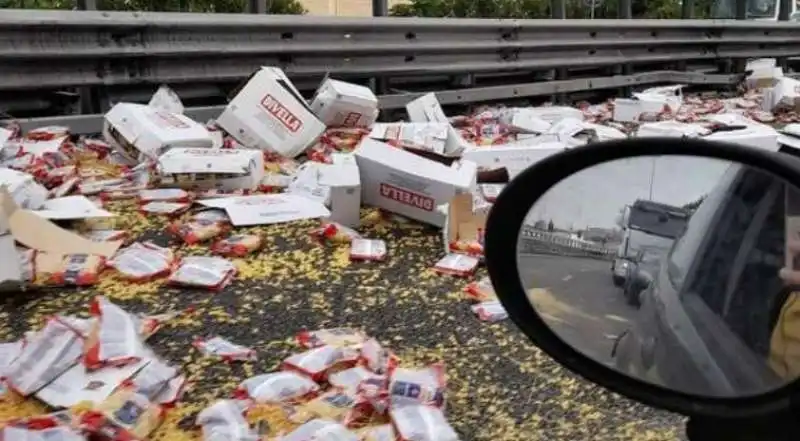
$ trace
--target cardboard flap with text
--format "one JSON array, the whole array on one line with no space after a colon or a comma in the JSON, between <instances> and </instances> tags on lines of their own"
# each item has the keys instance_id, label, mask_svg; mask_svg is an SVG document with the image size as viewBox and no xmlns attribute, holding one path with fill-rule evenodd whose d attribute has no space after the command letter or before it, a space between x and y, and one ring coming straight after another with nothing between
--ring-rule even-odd
<instances>
[{"instance_id":1,"label":"cardboard flap with text","mask_svg":"<svg viewBox=\"0 0 800 441\"><path fill-rule=\"evenodd\" d=\"M44 218L32 212L19 208L5 187L0 187L0 218L7 218L8 228L15 241L29 248L55 255L76 254L97 254L111 259L121 245L122 241L96 242L85 238L61 228Z\"/></svg>"},{"instance_id":2,"label":"cardboard flap with text","mask_svg":"<svg viewBox=\"0 0 800 441\"><path fill-rule=\"evenodd\" d=\"M448 222L448 240L451 242L461 240L476 240L479 236L478 231L485 229L487 217L487 213L475 213L473 209L473 197L471 193L457 194L449 203Z\"/></svg>"}]
</instances>

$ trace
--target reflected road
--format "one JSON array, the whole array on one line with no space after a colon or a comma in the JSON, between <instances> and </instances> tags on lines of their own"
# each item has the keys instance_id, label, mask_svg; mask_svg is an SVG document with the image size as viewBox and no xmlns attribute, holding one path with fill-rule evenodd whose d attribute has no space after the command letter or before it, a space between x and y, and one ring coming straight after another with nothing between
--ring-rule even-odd
<instances>
[{"instance_id":1,"label":"reflected road","mask_svg":"<svg viewBox=\"0 0 800 441\"><path fill-rule=\"evenodd\" d=\"M621 289L612 284L610 269L611 261L551 255L520 255L520 270L523 278L523 282L536 309L549 325L568 343L596 360L611 365L611 351L615 337L627 328L637 310L626 304Z\"/></svg>"}]
</instances>

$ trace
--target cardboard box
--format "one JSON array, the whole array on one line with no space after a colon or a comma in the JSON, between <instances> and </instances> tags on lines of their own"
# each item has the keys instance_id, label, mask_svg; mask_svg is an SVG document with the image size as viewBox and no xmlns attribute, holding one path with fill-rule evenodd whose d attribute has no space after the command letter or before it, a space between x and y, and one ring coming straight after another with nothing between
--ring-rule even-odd
<instances>
[{"instance_id":1,"label":"cardboard box","mask_svg":"<svg viewBox=\"0 0 800 441\"><path fill-rule=\"evenodd\" d=\"M771 151L778 151L778 132L771 127L751 120L738 114L709 115L705 120L729 126L741 126L736 130L715 132L711 133L708 128L698 123L684 123L676 121L666 121L645 123L640 126L635 137L696 137L714 141L729 142Z\"/></svg>"},{"instance_id":2,"label":"cardboard box","mask_svg":"<svg viewBox=\"0 0 800 441\"><path fill-rule=\"evenodd\" d=\"M444 150L444 156L456 157L461 155L465 150L475 146L471 143L463 139L459 132L451 125L434 93L428 93L415 100L409 102L406 106L406 110L410 121L414 123L436 123L447 124L448 135Z\"/></svg>"},{"instance_id":3,"label":"cardboard box","mask_svg":"<svg viewBox=\"0 0 800 441\"><path fill-rule=\"evenodd\" d=\"M476 204L476 197L480 197L479 195L462 193L455 196L446 207L446 224L442 231L444 250L445 254L450 253L450 243L461 240L472 241L483 235L491 204Z\"/></svg>"},{"instance_id":4,"label":"cardboard box","mask_svg":"<svg viewBox=\"0 0 800 441\"><path fill-rule=\"evenodd\" d=\"M19 265L19 256L14 245L15 242L41 253L37 257L37 265L46 266L60 263L62 256L66 254L81 253L95 254L111 258L122 245L122 241L95 242L59 227L33 212L21 209L4 186L0 186L0 263L0 291L15 291L22 288L22 269Z\"/></svg>"},{"instance_id":5,"label":"cardboard box","mask_svg":"<svg viewBox=\"0 0 800 441\"><path fill-rule=\"evenodd\" d=\"M354 155L350 153L333 153L332 158L332 164L323 169L320 179L320 184L330 187L330 206L331 214L330 219L343 225L355 228L360 225L361 183L359 169Z\"/></svg>"},{"instance_id":6,"label":"cardboard box","mask_svg":"<svg viewBox=\"0 0 800 441\"><path fill-rule=\"evenodd\" d=\"M251 149L210 149L176 148L159 157L156 170L163 186L205 190L214 189L229 191L240 189L246 189L253 190L257 188L264 176L264 161L262 151Z\"/></svg>"},{"instance_id":7,"label":"cardboard box","mask_svg":"<svg viewBox=\"0 0 800 441\"><path fill-rule=\"evenodd\" d=\"M656 87L647 89L642 92L633 94L633 99L622 98L614 100L613 120L620 122L638 122L643 114L659 114L666 108L673 112L677 112L680 108L683 102L682 89L685 85L668 86Z\"/></svg>"},{"instance_id":8,"label":"cardboard box","mask_svg":"<svg viewBox=\"0 0 800 441\"><path fill-rule=\"evenodd\" d=\"M449 167L379 141L366 138L355 152L355 156L361 176L362 202L379 207L397 214L439 227L445 226L445 214L436 209L449 202L456 194L467 193L476 186L477 165L470 161L460 161Z\"/></svg>"},{"instance_id":9,"label":"cardboard box","mask_svg":"<svg viewBox=\"0 0 800 441\"><path fill-rule=\"evenodd\" d=\"M0 168L0 187L5 186L7 190L17 205L23 208L36 210L42 208L48 197L48 190L44 187L36 182L33 176L27 173L7 168Z\"/></svg>"},{"instance_id":10,"label":"cardboard box","mask_svg":"<svg viewBox=\"0 0 800 441\"><path fill-rule=\"evenodd\" d=\"M217 124L240 143L248 147L275 152L285 157L293 158L301 154L319 138L326 128L324 124L318 120L304 99L281 69L271 67L262 67L251 76L216 120Z\"/></svg>"},{"instance_id":11,"label":"cardboard box","mask_svg":"<svg viewBox=\"0 0 800 441\"><path fill-rule=\"evenodd\" d=\"M326 78L316 92L310 104L310 108L320 121L328 127L369 127L374 124L379 114L377 96L367 87L332 79Z\"/></svg>"},{"instance_id":12,"label":"cardboard box","mask_svg":"<svg viewBox=\"0 0 800 441\"><path fill-rule=\"evenodd\" d=\"M396 146L419 151L430 152L435 154L444 156L450 129L449 124L441 123L390 123L384 124L380 123L374 125L372 130L368 136L373 139L379 140Z\"/></svg>"},{"instance_id":13,"label":"cardboard box","mask_svg":"<svg viewBox=\"0 0 800 441\"><path fill-rule=\"evenodd\" d=\"M321 181L323 170L329 167L330 165L312 161L308 161L299 166L285 192L305 197L326 206L330 206L330 196L331 190L329 186L323 184Z\"/></svg>"},{"instance_id":14,"label":"cardboard box","mask_svg":"<svg viewBox=\"0 0 800 441\"><path fill-rule=\"evenodd\" d=\"M519 145L474 148L466 151L461 158L476 163L479 167L489 169L506 168L511 179L515 177L524 170L539 161L547 157L567 149L568 148L564 143L556 142L546 142L527 146Z\"/></svg>"},{"instance_id":15,"label":"cardboard box","mask_svg":"<svg viewBox=\"0 0 800 441\"><path fill-rule=\"evenodd\" d=\"M786 110L790 111L800 109L800 81L794 79L789 77L782 77L777 79L773 87L763 89L764 95L762 103L762 109L771 112L779 110Z\"/></svg>"},{"instance_id":16,"label":"cardboard box","mask_svg":"<svg viewBox=\"0 0 800 441\"><path fill-rule=\"evenodd\" d=\"M105 116L103 131L104 139L114 146L118 152L127 160L134 163L140 162L144 159L155 160L170 148L181 147L212 148L213 140L205 126L181 114L171 113L144 105L131 103L117 103Z\"/></svg>"},{"instance_id":17,"label":"cardboard box","mask_svg":"<svg viewBox=\"0 0 800 441\"><path fill-rule=\"evenodd\" d=\"M241 196L213 199L198 201L204 206L226 210L233 226L239 226L266 225L306 219L325 218L330 217L330 211L322 204L302 196L289 194L258 194L260 195Z\"/></svg>"},{"instance_id":18,"label":"cardboard box","mask_svg":"<svg viewBox=\"0 0 800 441\"><path fill-rule=\"evenodd\" d=\"M762 58L748 61L744 71L751 71L745 82L748 88L758 90L773 87L779 78L783 78L784 74L782 68L778 67L775 58Z\"/></svg>"}]
</instances>

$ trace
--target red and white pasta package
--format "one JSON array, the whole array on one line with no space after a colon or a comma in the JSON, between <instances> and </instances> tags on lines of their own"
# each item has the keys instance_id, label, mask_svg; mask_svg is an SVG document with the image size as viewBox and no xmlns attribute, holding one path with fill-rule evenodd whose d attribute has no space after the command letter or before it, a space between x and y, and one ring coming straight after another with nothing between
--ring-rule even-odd
<instances>
[{"instance_id":1,"label":"red and white pasta package","mask_svg":"<svg viewBox=\"0 0 800 441\"><path fill-rule=\"evenodd\" d=\"M358 351L352 348L331 346L321 346L301 353L295 354L285 359L281 366L285 370L294 370L300 372L316 381L322 381L326 378L328 370L335 366L350 365L355 365L358 357Z\"/></svg>"},{"instance_id":2,"label":"red and white pasta package","mask_svg":"<svg viewBox=\"0 0 800 441\"><path fill-rule=\"evenodd\" d=\"M448 422L443 413L440 409L434 407L417 404L412 405L393 407L390 412L390 416L393 425L396 430L399 441L459 441L459 436Z\"/></svg>"},{"instance_id":3,"label":"red and white pasta package","mask_svg":"<svg viewBox=\"0 0 800 441\"><path fill-rule=\"evenodd\" d=\"M229 284L235 276L236 272L236 268L229 260L219 257L197 256L190 256L182 259L177 268L169 277L169 283L177 285L204 288L215 290L221 290Z\"/></svg>"},{"instance_id":4,"label":"red and white pasta package","mask_svg":"<svg viewBox=\"0 0 800 441\"><path fill-rule=\"evenodd\" d=\"M264 239L261 235L255 234L235 234L217 241L210 247L213 253L228 257L244 257L261 249L264 244Z\"/></svg>"},{"instance_id":5,"label":"red and white pasta package","mask_svg":"<svg viewBox=\"0 0 800 441\"><path fill-rule=\"evenodd\" d=\"M233 343L221 337L217 336L209 339L198 339L193 342L193 346L206 355L216 356L221 358L226 361L253 361L257 359L257 354L253 349Z\"/></svg>"},{"instance_id":6,"label":"red and white pasta package","mask_svg":"<svg viewBox=\"0 0 800 441\"><path fill-rule=\"evenodd\" d=\"M214 239L224 233L228 229L228 225L223 222L206 219L194 219L187 222L175 222L171 224L168 229L174 234L182 239L186 244L191 245Z\"/></svg>"},{"instance_id":7,"label":"red and white pasta package","mask_svg":"<svg viewBox=\"0 0 800 441\"><path fill-rule=\"evenodd\" d=\"M258 441L260 438L251 428L244 416L247 406L246 402L239 400L219 400L199 413L196 419L195 424L201 426L204 441Z\"/></svg>"},{"instance_id":8,"label":"red and white pasta package","mask_svg":"<svg viewBox=\"0 0 800 441\"><path fill-rule=\"evenodd\" d=\"M114 257L107 264L116 270L123 279L134 281L147 281L155 278L164 276L170 273L176 261L176 257L172 251L168 248L161 247L150 242L140 243L137 242L128 247L118 251Z\"/></svg>"},{"instance_id":9,"label":"red and white pasta package","mask_svg":"<svg viewBox=\"0 0 800 441\"><path fill-rule=\"evenodd\" d=\"M318 418L307 422L288 434L280 438L281 441L359 441L358 436L343 425L334 421Z\"/></svg>"},{"instance_id":10,"label":"red and white pasta package","mask_svg":"<svg viewBox=\"0 0 800 441\"><path fill-rule=\"evenodd\" d=\"M397 441L397 437L395 430L391 424L382 424L384 425L372 426L360 430L359 433L362 441Z\"/></svg>"},{"instance_id":11,"label":"red and white pasta package","mask_svg":"<svg viewBox=\"0 0 800 441\"><path fill-rule=\"evenodd\" d=\"M377 374L385 374L398 366L398 359L395 354L380 345L376 339L372 338L364 343L361 347L361 351L359 359L360 364L366 367L371 371Z\"/></svg>"},{"instance_id":12,"label":"red and white pasta package","mask_svg":"<svg viewBox=\"0 0 800 441\"><path fill-rule=\"evenodd\" d=\"M488 322L496 322L508 318L508 314L502 304L497 300L487 301L476 304L471 307L472 311L477 315L480 320Z\"/></svg>"},{"instance_id":13,"label":"red and white pasta package","mask_svg":"<svg viewBox=\"0 0 800 441\"><path fill-rule=\"evenodd\" d=\"M159 201L160 202L186 202L190 201L192 197L187 191L180 189L160 188L158 189L154 189L140 190L138 193L139 202L143 204L146 203Z\"/></svg>"},{"instance_id":14,"label":"red and white pasta package","mask_svg":"<svg viewBox=\"0 0 800 441\"><path fill-rule=\"evenodd\" d=\"M434 269L437 273L465 277L472 275L476 270L480 262L479 258L462 254L451 253L447 255L435 264Z\"/></svg>"},{"instance_id":15,"label":"red and white pasta package","mask_svg":"<svg viewBox=\"0 0 800 441\"><path fill-rule=\"evenodd\" d=\"M5 371L5 379L8 387L24 397L33 394L69 369L81 356L83 341L74 330L55 319L49 319L42 330L26 334L24 346L14 361Z\"/></svg>"},{"instance_id":16,"label":"red and white pasta package","mask_svg":"<svg viewBox=\"0 0 800 441\"><path fill-rule=\"evenodd\" d=\"M437 363L421 369L413 369L398 367L391 370L389 374L389 392L390 406L393 408L401 406L419 404L443 408L445 404L445 394L446 382L443 364Z\"/></svg>"},{"instance_id":17,"label":"red and white pasta package","mask_svg":"<svg viewBox=\"0 0 800 441\"><path fill-rule=\"evenodd\" d=\"M241 383L238 389L238 394L250 399L258 403L274 403L287 402L312 397L320 391L319 385L307 377L299 373L291 371L283 371L255 376L248 379Z\"/></svg>"},{"instance_id":18,"label":"red and white pasta package","mask_svg":"<svg viewBox=\"0 0 800 441\"><path fill-rule=\"evenodd\" d=\"M36 279L44 281L45 284L59 286L90 286L96 284L99 280L101 274L106 265L106 259L100 255L82 254L70 254L63 257L59 266L48 268L48 271L37 274ZM37 271L44 268L37 264L35 267ZM37 257L44 256L41 254L37 254Z\"/></svg>"},{"instance_id":19,"label":"red and white pasta package","mask_svg":"<svg viewBox=\"0 0 800 441\"><path fill-rule=\"evenodd\" d=\"M371 379L384 379L379 375L361 366L357 366L351 368L340 370L329 374L327 380L330 385L337 388L354 392L358 392L360 384L365 381Z\"/></svg>"},{"instance_id":20,"label":"red and white pasta package","mask_svg":"<svg viewBox=\"0 0 800 441\"><path fill-rule=\"evenodd\" d=\"M492 284L490 278L487 276L478 281L469 283L464 290L464 296L466 299L478 302L483 302L497 300L496 294Z\"/></svg>"},{"instance_id":21,"label":"red and white pasta package","mask_svg":"<svg viewBox=\"0 0 800 441\"><path fill-rule=\"evenodd\" d=\"M145 349L143 342L140 336L140 323L138 319L102 296L98 296L93 300L90 311L96 320L85 344L83 363L89 369L96 369L107 366L120 366L140 361Z\"/></svg>"},{"instance_id":22,"label":"red and white pasta package","mask_svg":"<svg viewBox=\"0 0 800 441\"><path fill-rule=\"evenodd\" d=\"M368 339L367 335L360 331L350 328L328 328L311 331L301 331L297 336L298 344L306 348L313 348L327 345L341 347L362 345Z\"/></svg>"},{"instance_id":23,"label":"red and white pasta package","mask_svg":"<svg viewBox=\"0 0 800 441\"><path fill-rule=\"evenodd\" d=\"M350 249L350 259L354 261L382 261L386 259L387 255L387 248L385 242L379 239L369 239L359 238L352 241Z\"/></svg>"}]
</instances>

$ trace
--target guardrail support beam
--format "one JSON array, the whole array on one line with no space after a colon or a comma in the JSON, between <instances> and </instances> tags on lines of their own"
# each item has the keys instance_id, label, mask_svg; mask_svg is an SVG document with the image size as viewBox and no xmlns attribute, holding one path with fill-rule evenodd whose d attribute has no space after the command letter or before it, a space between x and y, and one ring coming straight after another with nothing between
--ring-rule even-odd
<instances>
[{"instance_id":1,"label":"guardrail support beam","mask_svg":"<svg viewBox=\"0 0 800 441\"><path fill-rule=\"evenodd\" d=\"M373 16L380 17L384 16L388 16L388 0L372 0L372 4Z\"/></svg>"}]
</instances>

